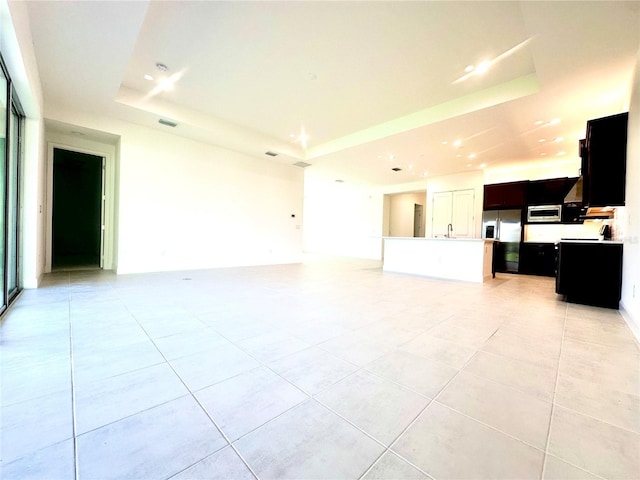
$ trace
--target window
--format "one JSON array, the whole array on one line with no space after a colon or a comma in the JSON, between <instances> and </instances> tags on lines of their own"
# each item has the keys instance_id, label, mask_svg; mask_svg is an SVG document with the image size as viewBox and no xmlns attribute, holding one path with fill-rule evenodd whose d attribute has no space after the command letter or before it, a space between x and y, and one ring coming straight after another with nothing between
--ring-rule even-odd
<instances>
[{"instance_id":1,"label":"window","mask_svg":"<svg viewBox=\"0 0 640 480\"><path fill-rule=\"evenodd\" d=\"M0 312L4 311L20 290L19 236L20 232L20 176L21 150L23 130L23 116L19 101L13 90L11 80L0 54Z\"/></svg>"}]
</instances>

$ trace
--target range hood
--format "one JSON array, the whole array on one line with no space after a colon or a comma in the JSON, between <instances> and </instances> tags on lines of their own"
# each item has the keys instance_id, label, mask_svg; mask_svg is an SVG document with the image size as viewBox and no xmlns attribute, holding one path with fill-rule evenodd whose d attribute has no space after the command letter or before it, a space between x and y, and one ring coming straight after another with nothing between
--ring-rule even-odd
<instances>
[{"instance_id":1,"label":"range hood","mask_svg":"<svg viewBox=\"0 0 640 480\"><path fill-rule=\"evenodd\" d=\"M581 217L587 220L594 220L598 219L602 220L607 219L613 219L615 212L615 208L611 207L590 207L586 209L586 212Z\"/></svg>"},{"instance_id":2,"label":"range hood","mask_svg":"<svg viewBox=\"0 0 640 480\"><path fill-rule=\"evenodd\" d=\"M564 199L563 204L582 204L583 200L583 183L584 181L581 175L576 182L567 194Z\"/></svg>"}]
</instances>

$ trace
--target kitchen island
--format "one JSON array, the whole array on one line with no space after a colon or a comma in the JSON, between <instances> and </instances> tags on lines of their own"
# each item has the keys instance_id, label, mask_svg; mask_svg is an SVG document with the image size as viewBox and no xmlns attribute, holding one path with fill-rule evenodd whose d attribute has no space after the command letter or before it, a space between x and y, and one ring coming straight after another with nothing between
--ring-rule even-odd
<instances>
[{"instance_id":1,"label":"kitchen island","mask_svg":"<svg viewBox=\"0 0 640 480\"><path fill-rule=\"evenodd\" d=\"M384 237L384 246L383 271L403 273L446 279L468 281L481 283L492 276L493 240L458 238L389 237Z\"/></svg>"}]
</instances>

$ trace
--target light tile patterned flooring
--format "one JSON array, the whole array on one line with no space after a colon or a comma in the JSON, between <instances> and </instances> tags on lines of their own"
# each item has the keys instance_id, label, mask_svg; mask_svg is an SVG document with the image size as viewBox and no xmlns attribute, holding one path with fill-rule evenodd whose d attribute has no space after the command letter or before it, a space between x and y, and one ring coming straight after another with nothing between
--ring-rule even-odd
<instances>
[{"instance_id":1,"label":"light tile patterned flooring","mask_svg":"<svg viewBox=\"0 0 640 480\"><path fill-rule=\"evenodd\" d=\"M379 262L327 259L303 264L120 276L107 272L76 272L47 274L41 289L25 291L1 324L2 410L2 479L211 479L429 479L547 479L640 478L640 352L619 312L565 303L555 296L553 278L503 275L482 285L381 273Z\"/></svg>"}]
</instances>

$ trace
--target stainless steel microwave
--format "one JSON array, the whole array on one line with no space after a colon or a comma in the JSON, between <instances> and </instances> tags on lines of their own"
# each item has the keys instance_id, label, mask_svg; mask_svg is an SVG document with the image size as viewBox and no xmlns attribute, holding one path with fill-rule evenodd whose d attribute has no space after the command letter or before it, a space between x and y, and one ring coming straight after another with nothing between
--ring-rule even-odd
<instances>
[{"instance_id":1,"label":"stainless steel microwave","mask_svg":"<svg viewBox=\"0 0 640 480\"><path fill-rule=\"evenodd\" d=\"M541 205L537 206L529 206L527 214L527 223L533 223L539 222L542 223L548 223L561 222L562 205Z\"/></svg>"}]
</instances>

